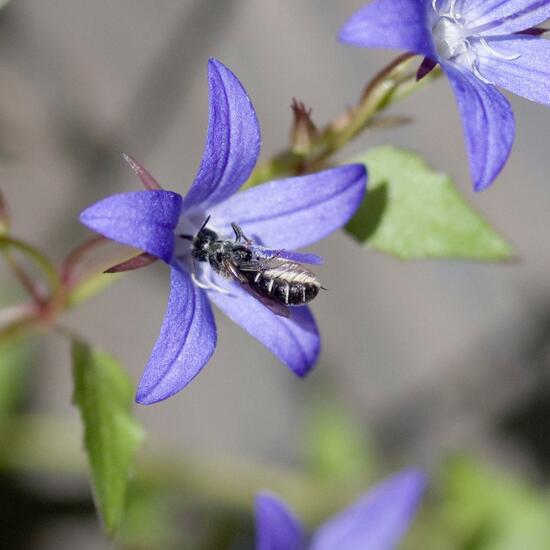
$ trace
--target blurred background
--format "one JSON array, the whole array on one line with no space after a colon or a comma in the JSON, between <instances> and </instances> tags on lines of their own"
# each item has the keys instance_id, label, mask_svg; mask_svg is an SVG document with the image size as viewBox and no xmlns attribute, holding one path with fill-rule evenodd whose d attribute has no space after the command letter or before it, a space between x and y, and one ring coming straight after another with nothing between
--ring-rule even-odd
<instances>
[{"instance_id":1,"label":"blurred background","mask_svg":"<svg viewBox=\"0 0 550 550\"><path fill-rule=\"evenodd\" d=\"M404 262L361 248L344 234L335 234L313 249L325 257L325 266L317 271L328 291L312 305L324 339L320 362L306 381L299 381L264 348L219 313L219 343L215 356L194 383L173 399L135 411L148 436L142 454L151 457L132 487L124 545L129 548L242 548L252 536L252 492L263 487L282 494L309 522L317 522L383 474L408 465L422 465L433 473L432 495L404 547L422 549L550 549L550 506L546 486L550 472L550 298L549 181L550 110L514 97L518 136L510 162L491 190L476 196L471 188L459 117L449 86L444 79L393 107L392 113L414 117L412 125L364 134L341 158L378 144L393 143L419 152L437 169L450 173L465 195L516 248L517 261L503 266L458 262ZM123 150L138 158L166 188L185 192L200 162L208 115L206 65L209 56L218 58L239 76L255 105L263 132L262 159L287 146L293 96L307 104L320 126L357 100L366 82L396 54L343 47L335 40L340 26L363 3L359 0L223 0L96 0L92 2L69 0L13 0L0 14L0 185L12 212L14 234L38 246L58 260L90 234L76 222L81 209L108 194L139 189L140 184L122 160ZM0 365L17 379L16 410L40 421L5 433L0 440L0 547L40 549L109 548L94 513L83 457L78 412L71 404L72 386L67 342L51 335L2 352ZM168 271L162 264L129 274L68 317L67 323L120 360L137 381L158 333L167 301ZM323 506L313 506L303 498L303 480L325 479ZM22 297L12 276L2 267L0 297L5 304ZM234 491L240 480L246 489Z\"/></svg>"}]
</instances>

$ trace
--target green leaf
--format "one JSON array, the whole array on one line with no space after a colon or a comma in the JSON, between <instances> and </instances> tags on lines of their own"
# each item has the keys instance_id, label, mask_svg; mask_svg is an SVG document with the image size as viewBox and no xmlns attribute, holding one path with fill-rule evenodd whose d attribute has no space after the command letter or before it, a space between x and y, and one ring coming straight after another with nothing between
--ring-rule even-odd
<instances>
[{"instance_id":1,"label":"green leaf","mask_svg":"<svg viewBox=\"0 0 550 550\"><path fill-rule=\"evenodd\" d=\"M74 339L72 349L74 386L74 403L79 408L84 426L84 441L91 469L92 484L96 503L107 531L113 535L119 526L124 510L128 479L137 449L143 439L143 432L131 414L134 387L128 377L117 361L106 354L91 348L83 342Z\"/></svg>"},{"instance_id":2,"label":"green leaf","mask_svg":"<svg viewBox=\"0 0 550 550\"><path fill-rule=\"evenodd\" d=\"M492 261L503 261L512 259L512 249L466 201L459 193L449 177L432 169L416 154L389 145L372 149L352 161L365 164L369 172L369 191L363 203L345 229L360 242L405 260L433 258L447 258Z\"/></svg>"}]
</instances>

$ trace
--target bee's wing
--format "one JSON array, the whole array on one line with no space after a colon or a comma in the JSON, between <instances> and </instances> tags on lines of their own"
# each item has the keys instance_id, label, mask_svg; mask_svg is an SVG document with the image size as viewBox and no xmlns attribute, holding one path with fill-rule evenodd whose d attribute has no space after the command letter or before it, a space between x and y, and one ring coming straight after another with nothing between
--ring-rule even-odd
<instances>
[{"instance_id":1,"label":"bee's wing","mask_svg":"<svg viewBox=\"0 0 550 550\"><path fill-rule=\"evenodd\" d=\"M316 280L315 274L307 267L298 262L277 256L264 259L240 264L239 269L241 272L254 271L260 266L262 270L277 270L281 272L290 272L294 274L303 274L309 276L312 280Z\"/></svg>"},{"instance_id":2,"label":"bee's wing","mask_svg":"<svg viewBox=\"0 0 550 550\"><path fill-rule=\"evenodd\" d=\"M283 249L271 249L259 246L256 245L254 248L263 255L269 257L276 257L289 260L298 263L317 265L320 265L324 263L323 257L312 253L305 253L285 250Z\"/></svg>"},{"instance_id":3,"label":"bee's wing","mask_svg":"<svg viewBox=\"0 0 550 550\"><path fill-rule=\"evenodd\" d=\"M245 291L275 314L282 317L288 318L290 317L290 313L287 307L258 293L255 289L251 287L247 279L240 271L234 263L227 259L222 262L225 268L235 281L238 282Z\"/></svg>"},{"instance_id":4,"label":"bee's wing","mask_svg":"<svg viewBox=\"0 0 550 550\"><path fill-rule=\"evenodd\" d=\"M290 318L290 313L288 308L278 302L277 302L257 293L248 283L242 283L243 288L253 297L263 305L268 308L271 312L281 317Z\"/></svg>"}]
</instances>

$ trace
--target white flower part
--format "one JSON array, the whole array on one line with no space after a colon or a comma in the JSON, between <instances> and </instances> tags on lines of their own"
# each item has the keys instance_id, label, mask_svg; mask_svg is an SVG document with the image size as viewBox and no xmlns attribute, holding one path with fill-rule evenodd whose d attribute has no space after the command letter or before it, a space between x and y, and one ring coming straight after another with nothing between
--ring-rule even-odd
<instances>
[{"instance_id":1,"label":"white flower part","mask_svg":"<svg viewBox=\"0 0 550 550\"><path fill-rule=\"evenodd\" d=\"M467 53L469 47L470 47L464 27L462 24L450 18L444 16L439 18L432 30L434 41L438 53L443 59L451 60Z\"/></svg>"},{"instance_id":2,"label":"white flower part","mask_svg":"<svg viewBox=\"0 0 550 550\"><path fill-rule=\"evenodd\" d=\"M438 9L437 5L439 0L432 0L432 7L435 12L441 17L448 17L452 19L456 20L462 16L456 13L456 0L450 0L448 12L445 13Z\"/></svg>"},{"instance_id":3,"label":"white flower part","mask_svg":"<svg viewBox=\"0 0 550 550\"><path fill-rule=\"evenodd\" d=\"M518 59L521 55L506 56L493 48L475 25L475 21L468 22L467 11L462 14L456 13L456 0L451 0L440 2L432 0L432 7L436 15L432 30L432 35L437 52L442 59L464 66L472 72L482 81L488 84L493 84L482 75L479 70L479 54L511 61ZM447 11L439 4L446 5Z\"/></svg>"}]
</instances>

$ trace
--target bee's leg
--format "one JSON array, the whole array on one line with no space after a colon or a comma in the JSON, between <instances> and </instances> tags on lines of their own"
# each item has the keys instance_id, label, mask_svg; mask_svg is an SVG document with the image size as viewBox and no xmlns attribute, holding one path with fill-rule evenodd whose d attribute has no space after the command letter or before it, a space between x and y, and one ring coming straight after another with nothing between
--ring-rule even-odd
<instances>
[{"instance_id":1,"label":"bee's leg","mask_svg":"<svg viewBox=\"0 0 550 550\"><path fill-rule=\"evenodd\" d=\"M232 221L231 226L235 234L235 242L238 243L242 240L243 240L248 244L252 244L252 240L246 237L241 227L235 223L233 222Z\"/></svg>"},{"instance_id":2,"label":"bee's leg","mask_svg":"<svg viewBox=\"0 0 550 550\"><path fill-rule=\"evenodd\" d=\"M236 223L232 222L231 226L235 234L235 242L238 243L240 242L241 238L244 238L244 234L241 228Z\"/></svg>"}]
</instances>

